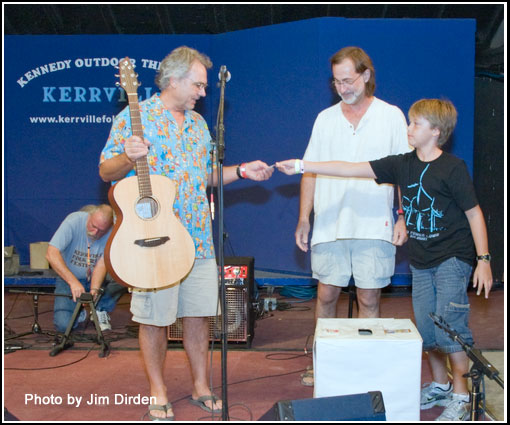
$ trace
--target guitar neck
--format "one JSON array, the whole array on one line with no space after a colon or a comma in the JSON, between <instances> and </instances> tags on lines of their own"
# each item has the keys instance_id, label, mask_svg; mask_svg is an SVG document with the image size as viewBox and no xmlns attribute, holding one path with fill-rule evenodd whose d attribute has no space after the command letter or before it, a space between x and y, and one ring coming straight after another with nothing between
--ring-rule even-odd
<instances>
[{"instance_id":1,"label":"guitar neck","mask_svg":"<svg viewBox=\"0 0 510 425\"><path fill-rule=\"evenodd\" d=\"M142 197L152 196L152 191L149 174L149 170L146 155L136 160L136 173L138 177L138 183L140 195ZM143 129L141 121L140 107L138 101L138 95L135 91L135 93L128 94L128 100L131 120L132 134L142 139L144 139Z\"/></svg>"}]
</instances>

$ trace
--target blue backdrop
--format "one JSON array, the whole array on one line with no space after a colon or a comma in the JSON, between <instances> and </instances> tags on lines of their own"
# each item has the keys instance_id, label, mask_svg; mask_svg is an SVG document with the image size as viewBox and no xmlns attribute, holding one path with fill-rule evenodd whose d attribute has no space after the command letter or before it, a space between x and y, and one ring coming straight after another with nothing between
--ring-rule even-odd
<instances>
[{"instance_id":1,"label":"blue backdrop","mask_svg":"<svg viewBox=\"0 0 510 425\"><path fill-rule=\"evenodd\" d=\"M219 93L216 83L219 67L226 64L233 77L226 87L225 116L226 165L260 159L271 164L278 160L303 156L317 114L339 100L329 85L331 76L329 58L342 47L355 44L366 50L374 62L377 82L376 96L401 108L405 114L416 99L438 97L450 99L458 109L459 117L453 140L446 148L465 160L471 171L473 160L474 69L475 20L390 20L321 18L216 35L16 36L5 36L4 113L4 245L16 245L23 263L29 263L29 243L49 240L65 215L87 204L107 201L108 185L98 177L98 159L109 133L112 119L126 104L122 90L115 87L117 58L128 56L134 59L142 86L138 91L142 100L156 91L154 79L159 61L175 47L187 45L210 55L214 65L210 73L208 95L197 108L207 121L214 136ZM263 183L240 181L225 187L225 229L229 236L226 246L226 255L253 256L257 268L305 273L310 271L309 256L295 248L294 233L298 215L299 177L289 177L275 173L271 180ZM405 249L399 249L397 273L407 273Z\"/></svg>"}]
</instances>

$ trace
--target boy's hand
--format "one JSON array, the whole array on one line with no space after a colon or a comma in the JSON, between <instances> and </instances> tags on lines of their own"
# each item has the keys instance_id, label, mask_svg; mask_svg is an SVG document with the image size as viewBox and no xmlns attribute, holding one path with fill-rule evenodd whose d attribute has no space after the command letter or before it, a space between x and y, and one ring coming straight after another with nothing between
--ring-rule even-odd
<instances>
[{"instance_id":1,"label":"boy's hand","mask_svg":"<svg viewBox=\"0 0 510 425\"><path fill-rule=\"evenodd\" d=\"M289 159L291 160L280 161L282 162L276 162L276 167L279 171L284 173L288 175L292 175L297 174L295 165L298 160L294 159Z\"/></svg>"},{"instance_id":2,"label":"boy's hand","mask_svg":"<svg viewBox=\"0 0 510 425\"><path fill-rule=\"evenodd\" d=\"M402 246L406 241L407 243L408 237L407 230L403 216L399 215L399 217L396 222L394 228L393 239L392 243L396 246Z\"/></svg>"},{"instance_id":3,"label":"boy's hand","mask_svg":"<svg viewBox=\"0 0 510 425\"><path fill-rule=\"evenodd\" d=\"M477 289L477 295L480 295L483 289L485 289L485 298L487 299L493 283L492 274L490 263L482 260L479 260L476 268L473 275L473 287Z\"/></svg>"}]
</instances>

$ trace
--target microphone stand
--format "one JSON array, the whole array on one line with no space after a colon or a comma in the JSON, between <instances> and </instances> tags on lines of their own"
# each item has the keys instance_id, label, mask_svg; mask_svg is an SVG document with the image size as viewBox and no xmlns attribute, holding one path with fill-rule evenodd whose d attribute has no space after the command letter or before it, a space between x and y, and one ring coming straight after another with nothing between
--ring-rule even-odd
<instances>
[{"instance_id":1,"label":"microphone stand","mask_svg":"<svg viewBox=\"0 0 510 425\"><path fill-rule=\"evenodd\" d=\"M469 373L463 376L472 378L471 411L471 415L470 420L475 421L479 420L479 412L480 414L479 404L485 397L484 393L480 392L480 384L484 375L495 381L500 387L504 389L504 383L499 376L499 372L482 354L480 350L475 348L464 341L460 335L446 323L444 319L432 312L429 315L436 325L448 334L450 338L459 343L473 363Z\"/></svg>"},{"instance_id":2,"label":"microphone stand","mask_svg":"<svg viewBox=\"0 0 510 425\"><path fill-rule=\"evenodd\" d=\"M222 367L222 420L227 421L229 416L228 411L227 378L227 338L228 322L226 300L226 291L224 269L224 206L223 183L223 167L225 146L224 139L224 134L225 130L224 123L224 94L227 77L226 66L221 66L219 75L220 83L220 98L217 121L217 136L216 140L217 158L217 173L218 177L217 181L218 193L218 231L219 235L218 250L220 272L220 276L222 323L221 331L222 351L221 361Z\"/></svg>"},{"instance_id":3,"label":"microphone stand","mask_svg":"<svg viewBox=\"0 0 510 425\"><path fill-rule=\"evenodd\" d=\"M34 322L32 326L31 331L4 338L4 341L17 338L28 335L33 334L42 334L43 332L41 327L38 321L39 313L39 295L50 295L54 296L55 294L51 293L31 291L18 290L12 289L8 289L9 292L14 293L20 293L33 296L33 308Z\"/></svg>"}]
</instances>

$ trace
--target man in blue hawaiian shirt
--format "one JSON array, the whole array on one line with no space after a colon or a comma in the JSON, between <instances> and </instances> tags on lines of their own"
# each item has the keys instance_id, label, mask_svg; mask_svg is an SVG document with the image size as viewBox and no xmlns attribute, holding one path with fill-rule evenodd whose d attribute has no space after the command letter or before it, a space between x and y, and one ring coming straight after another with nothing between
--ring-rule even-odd
<instances>
[{"instance_id":1,"label":"man in blue hawaiian shirt","mask_svg":"<svg viewBox=\"0 0 510 425\"><path fill-rule=\"evenodd\" d=\"M167 343L166 326L173 324L177 317L183 317L183 344L190 363L193 381L193 388L190 402L209 412L219 413L222 409L222 401L214 395L208 387L207 372L207 356L209 336L209 316L217 315L218 295L218 273L215 259L210 212L206 193L207 185L216 186L217 178L209 153L212 147L210 134L206 123L202 116L193 110L197 101L206 96L207 70L213 66L208 57L189 47L179 47L171 52L162 62L156 80L161 92L140 103L140 107L144 139L132 135L128 108L122 111L114 121L108 141L101 155L100 174L104 181L115 181L134 174L133 167L137 159L147 156L150 173L164 175L173 180L177 189L174 211L193 239L196 253L195 262L190 274L178 285L158 291L133 291L131 306L134 321L140 324L139 341L151 389L151 395L157 402L149 407L149 417L154 420L172 420L174 416L168 397L163 375ZM261 161L253 161L236 166L224 167L224 185L243 178L259 181L269 179L274 169Z\"/></svg>"}]
</instances>

